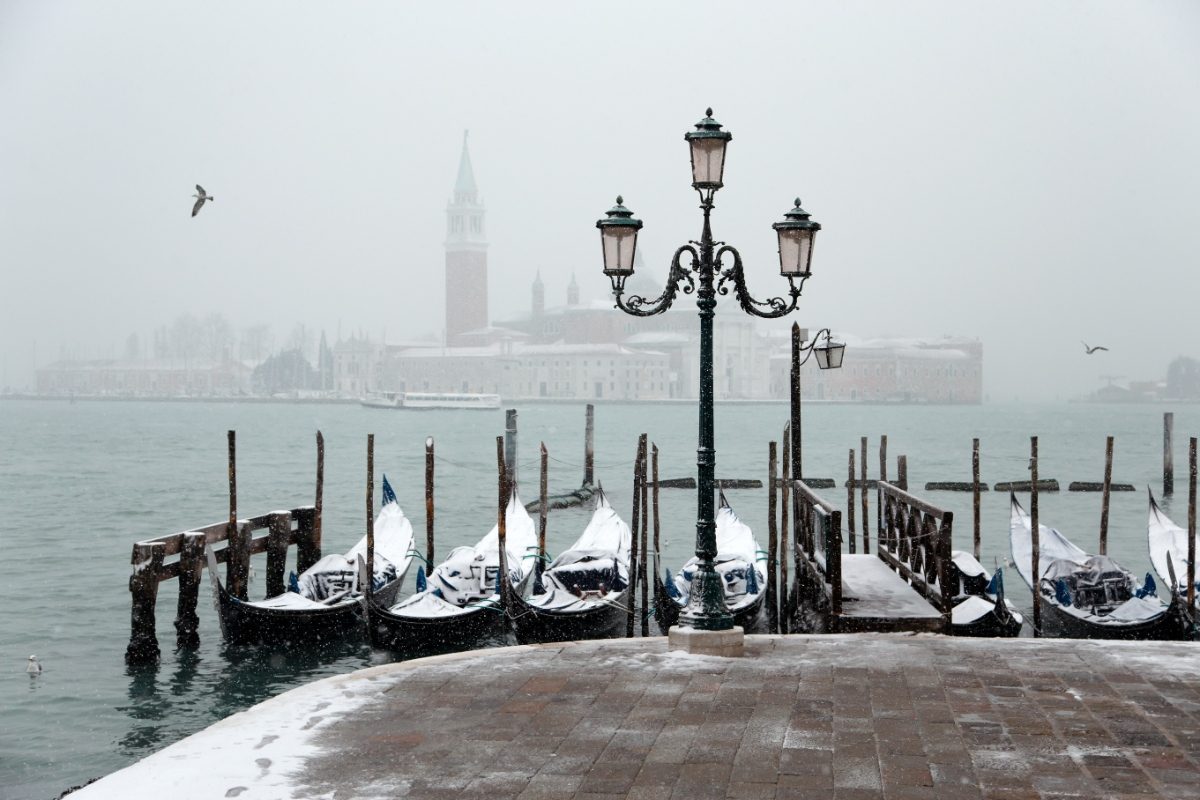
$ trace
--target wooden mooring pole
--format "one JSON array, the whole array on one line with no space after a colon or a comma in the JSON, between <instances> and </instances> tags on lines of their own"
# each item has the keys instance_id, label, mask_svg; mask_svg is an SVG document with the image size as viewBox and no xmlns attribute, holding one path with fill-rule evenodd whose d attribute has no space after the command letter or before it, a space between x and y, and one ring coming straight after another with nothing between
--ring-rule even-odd
<instances>
[{"instance_id":1,"label":"wooden mooring pole","mask_svg":"<svg viewBox=\"0 0 1200 800\"><path fill-rule=\"evenodd\" d=\"M790 607L788 591L788 555L789 545L793 548L798 545L791 535L793 530L790 524L793 473L792 469L794 462L791 456L792 439L791 432L791 422L784 429L781 466L782 480L780 487L780 521L778 533L780 583L779 606L779 629L781 633L788 633L790 625Z\"/></svg>"},{"instance_id":2,"label":"wooden mooring pole","mask_svg":"<svg viewBox=\"0 0 1200 800\"><path fill-rule=\"evenodd\" d=\"M226 588L232 596L242 600L248 600L248 589L250 550L252 531L237 523L236 441L236 432L230 429L227 435L228 457L229 511L226 554Z\"/></svg>"},{"instance_id":3,"label":"wooden mooring pole","mask_svg":"<svg viewBox=\"0 0 1200 800\"><path fill-rule=\"evenodd\" d=\"M366 498L366 536L367 540L366 583L363 591L369 601L373 594L374 572L374 517L373 484L374 462L374 434L368 434L367 441L367 475Z\"/></svg>"},{"instance_id":4,"label":"wooden mooring pole","mask_svg":"<svg viewBox=\"0 0 1200 800\"><path fill-rule=\"evenodd\" d=\"M435 445L433 437L427 437L425 441L425 499L426 521L426 553L425 570L427 574L432 571L435 554Z\"/></svg>"},{"instance_id":5,"label":"wooden mooring pole","mask_svg":"<svg viewBox=\"0 0 1200 800\"><path fill-rule=\"evenodd\" d=\"M321 559L322 549L323 485L324 479L324 444L322 432L318 431L316 435L317 450L315 504L311 510L297 509L293 514L297 521L298 529L296 573L301 574Z\"/></svg>"},{"instance_id":6,"label":"wooden mooring pole","mask_svg":"<svg viewBox=\"0 0 1200 800\"><path fill-rule=\"evenodd\" d=\"M637 454L635 458L633 480L633 496L631 534L631 553L629 569L629 588L626 625L626 638L633 638L635 629L635 610L638 582L638 534L641 522L641 498L640 483L643 470L643 460L645 456L645 434L639 436Z\"/></svg>"},{"instance_id":7,"label":"wooden mooring pole","mask_svg":"<svg viewBox=\"0 0 1200 800\"><path fill-rule=\"evenodd\" d=\"M648 467L645 442L642 446L641 495L641 507L643 511L641 522L640 556L638 573L641 585L641 604L640 608L641 636L646 637L650 636L649 627L649 608L647 564L649 505L647 471Z\"/></svg>"},{"instance_id":8,"label":"wooden mooring pole","mask_svg":"<svg viewBox=\"0 0 1200 800\"><path fill-rule=\"evenodd\" d=\"M1033 598L1033 637L1041 637L1042 630L1041 619L1040 564L1040 536L1038 506L1038 437L1034 435L1031 439L1031 457L1030 461L1031 481L1031 498L1030 505L1031 527L1032 594Z\"/></svg>"},{"instance_id":9,"label":"wooden mooring pole","mask_svg":"<svg viewBox=\"0 0 1200 800\"><path fill-rule=\"evenodd\" d=\"M779 491L777 453L777 442L771 441L768 448L769 453L768 532L768 569L766 591L766 598L768 617L768 632L774 634L779 632L779 623L777 593L777 577L778 573L777 552L777 500Z\"/></svg>"},{"instance_id":10,"label":"wooden mooring pole","mask_svg":"<svg viewBox=\"0 0 1200 800\"><path fill-rule=\"evenodd\" d=\"M548 512L548 450L542 441L540 447L539 505L538 552L535 568L535 574L539 584L547 558L545 538Z\"/></svg>"},{"instance_id":11,"label":"wooden mooring pole","mask_svg":"<svg viewBox=\"0 0 1200 800\"><path fill-rule=\"evenodd\" d=\"M652 467L651 477L652 483L653 521L653 540L655 570L657 574L661 561L659 497L659 465L658 461L659 453L656 444L652 444L652 455L651 459Z\"/></svg>"},{"instance_id":12,"label":"wooden mooring pole","mask_svg":"<svg viewBox=\"0 0 1200 800\"><path fill-rule=\"evenodd\" d=\"M855 450L850 447L848 459L847 500L847 510L848 552L852 554L856 553L855 478Z\"/></svg>"},{"instance_id":13,"label":"wooden mooring pole","mask_svg":"<svg viewBox=\"0 0 1200 800\"><path fill-rule=\"evenodd\" d=\"M594 485L594 404L586 404L584 469L583 486L590 487Z\"/></svg>"},{"instance_id":14,"label":"wooden mooring pole","mask_svg":"<svg viewBox=\"0 0 1200 800\"><path fill-rule=\"evenodd\" d=\"M1196 575L1197 495L1197 438L1191 437L1189 443L1189 485L1187 575L1187 600L1188 612L1193 615L1193 629L1195 629Z\"/></svg>"},{"instance_id":15,"label":"wooden mooring pole","mask_svg":"<svg viewBox=\"0 0 1200 800\"><path fill-rule=\"evenodd\" d=\"M973 556L978 561L981 556L981 502L980 479L980 441L977 437L972 442L972 481L973 503Z\"/></svg>"},{"instance_id":16,"label":"wooden mooring pole","mask_svg":"<svg viewBox=\"0 0 1200 800\"><path fill-rule=\"evenodd\" d=\"M1105 467L1102 493L1102 507L1099 538L1099 555L1107 555L1107 539L1109 518L1110 498L1112 483L1112 469L1114 440L1114 436L1107 436L1106 441Z\"/></svg>"},{"instance_id":17,"label":"wooden mooring pole","mask_svg":"<svg viewBox=\"0 0 1200 800\"><path fill-rule=\"evenodd\" d=\"M1163 496L1173 495L1174 478L1172 441L1173 435L1173 412L1164 412L1163 421L1163 488L1162 492Z\"/></svg>"},{"instance_id":18,"label":"wooden mooring pole","mask_svg":"<svg viewBox=\"0 0 1200 800\"><path fill-rule=\"evenodd\" d=\"M862 532L863 554L869 554L869 514L867 482L868 478L867 456L868 438L864 436L861 440L861 487L862 519Z\"/></svg>"},{"instance_id":19,"label":"wooden mooring pole","mask_svg":"<svg viewBox=\"0 0 1200 800\"><path fill-rule=\"evenodd\" d=\"M505 438L499 435L496 439L496 452L498 475L498 494L497 521L498 543L498 566L497 585L501 609L507 614L509 609L507 556L506 541L507 537L506 524L506 510L511 492L505 457Z\"/></svg>"},{"instance_id":20,"label":"wooden mooring pole","mask_svg":"<svg viewBox=\"0 0 1200 800\"><path fill-rule=\"evenodd\" d=\"M505 444L505 468L509 485L516 488L519 483L518 479L517 442L518 435L517 422L517 409L508 409L506 413Z\"/></svg>"},{"instance_id":21,"label":"wooden mooring pole","mask_svg":"<svg viewBox=\"0 0 1200 800\"><path fill-rule=\"evenodd\" d=\"M879 461L880 465L879 482L887 482L887 434L881 435L879 453ZM877 501L876 508L876 535L878 536L883 527L883 504Z\"/></svg>"},{"instance_id":22,"label":"wooden mooring pole","mask_svg":"<svg viewBox=\"0 0 1200 800\"><path fill-rule=\"evenodd\" d=\"M908 483L907 456L902 454L898 456L897 463L897 484L900 489L907 492L908 490Z\"/></svg>"}]
</instances>

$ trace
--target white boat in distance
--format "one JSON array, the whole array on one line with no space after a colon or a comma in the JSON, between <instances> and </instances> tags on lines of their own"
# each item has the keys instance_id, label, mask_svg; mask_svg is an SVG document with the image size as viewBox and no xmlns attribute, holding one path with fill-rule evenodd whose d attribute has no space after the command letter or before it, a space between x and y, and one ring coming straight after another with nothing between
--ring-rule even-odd
<instances>
[{"instance_id":1,"label":"white boat in distance","mask_svg":"<svg viewBox=\"0 0 1200 800\"><path fill-rule=\"evenodd\" d=\"M462 393L393 392L376 392L363 397L360 402L364 407L381 408L397 408L423 410L432 409L468 409L491 410L500 408L502 398L497 394Z\"/></svg>"}]
</instances>

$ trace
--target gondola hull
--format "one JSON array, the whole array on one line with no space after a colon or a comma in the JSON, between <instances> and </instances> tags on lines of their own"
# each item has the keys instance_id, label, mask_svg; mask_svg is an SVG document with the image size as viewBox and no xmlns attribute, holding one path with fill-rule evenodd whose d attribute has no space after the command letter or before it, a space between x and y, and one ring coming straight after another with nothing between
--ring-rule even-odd
<instances>
[{"instance_id":1,"label":"gondola hull","mask_svg":"<svg viewBox=\"0 0 1200 800\"><path fill-rule=\"evenodd\" d=\"M629 591L628 587L616 597L599 602L588 608L575 611L544 609L530 603L518 595L512 598L512 623L518 642L525 644L549 642L576 641L591 639L614 638L623 635L628 616Z\"/></svg>"},{"instance_id":2,"label":"gondola hull","mask_svg":"<svg viewBox=\"0 0 1200 800\"><path fill-rule=\"evenodd\" d=\"M1009 613L1003 613L993 610L968 623L951 625L951 635L955 636L987 638L1010 638L1019 637L1023 622Z\"/></svg>"},{"instance_id":3,"label":"gondola hull","mask_svg":"<svg viewBox=\"0 0 1200 800\"><path fill-rule=\"evenodd\" d=\"M506 615L497 603L480 604L459 614L424 617L391 613L385 604L374 602L367 606L369 639L373 646L408 655L419 654L427 655L463 651L503 642L507 633Z\"/></svg>"},{"instance_id":4,"label":"gondola hull","mask_svg":"<svg viewBox=\"0 0 1200 800\"><path fill-rule=\"evenodd\" d=\"M1191 626L1182 604L1175 600L1160 614L1148 619L1125 623L1110 621L1102 623L1082 618L1067 611L1043 594L1042 599L1042 628L1045 636L1063 638L1118 640L1156 640L1177 641L1191 638Z\"/></svg>"},{"instance_id":5,"label":"gondola hull","mask_svg":"<svg viewBox=\"0 0 1200 800\"><path fill-rule=\"evenodd\" d=\"M245 645L263 644L267 645L312 647L363 636L366 621L365 601L361 598L325 608L303 609L284 609L260 607L232 597L218 579L213 582L222 634L229 643ZM376 595L383 601L393 603L400 590L403 580L397 579L381 589Z\"/></svg>"}]
</instances>

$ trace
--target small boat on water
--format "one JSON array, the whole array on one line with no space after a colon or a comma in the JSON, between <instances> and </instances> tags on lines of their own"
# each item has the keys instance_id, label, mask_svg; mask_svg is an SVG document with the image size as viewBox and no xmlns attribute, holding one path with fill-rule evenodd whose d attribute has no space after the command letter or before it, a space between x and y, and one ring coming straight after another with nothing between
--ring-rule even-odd
<instances>
[{"instance_id":1,"label":"small boat on water","mask_svg":"<svg viewBox=\"0 0 1200 800\"><path fill-rule=\"evenodd\" d=\"M360 403L363 407L374 408L394 409L402 407L403 403L403 393L393 392L369 392L360 399Z\"/></svg>"},{"instance_id":2,"label":"small boat on water","mask_svg":"<svg viewBox=\"0 0 1200 800\"><path fill-rule=\"evenodd\" d=\"M476 545L456 547L426 578L423 569L418 569L417 593L397 602L377 595L368 605L370 640L375 646L408 653L449 652L473 648L485 640L503 638L508 630L506 611L500 603L500 554L498 526L494 526ZM506 507L506 562L511 597L520 594L533 574L538 552L534 523L514 491Z\"/></svg>"},{"instance_id":3,"label":"small boat on water","mask_svg":"<svg viewBox=\"0 0 1200 800\"><path fill-rule=\"evenodd\" d=\"M497 394L467 393L438 393L408 392L403 395L402 407L406 409L428 410L433 409L459 409L492 410L500 408L501 402L501 396Z\"/></svg>"},{"instance_id":4,"label":"small boat on water","mask_svg":"<svg viewBox=\"0 0 1200 800\"><path fill-rule=\"evenodd\" d=\"M956 582L958 588L951 614L951 635L973 637L1015 637L1019 635L1024 618L1004 596L1003 572L1000 568L992 575L969 553L957 550L952 552L951 580Z\"/></svg>"},{"instance_id":5,"label":"small boat on water","mask_svg":"<svg viewBox=\"0 0 1200 800\"><path fill-rule=\"evenodd\" d=\"M207 549L208 571L222 632L227 641L240 644L299 644L310 646L361 634L365 621L364 582L367 541L365 536L345 554L326 555L298 576L293 573L287 592L259 601L242 600L231 595L221 582L212 548ZM400 507L392 488L384 475L382 507L374 522L375 547L373 589L379 599L392 601L398 595L412 558L412 526Z\"/></svg>"},{"instance_id":6,"label":"small boat on water","mask_svg":"<svg viewBox=\"0 0 1200 800\"><path fill-rule=\"evenodd\" d=\"M627 605L629 601L629 566L632 538L630 529L609 503L602 489L597 488L593 516L579 538L567 551L562 553L534 580L531 593L524 596L513 593L512 619L518 641L528 643L617 637L627 618Z\"/></svg>"},{"instance_id":7,"label":"small boat on water","mask_svg":"<svg viewBox=\"0 0 1200 800\"><path fill-rule=\"evenodd\" d=\"M1186 605L1187 595L1188 531L1170 520L1156 503L1153 494L1149 492L1148 542L1150 558L1155 571L1181 603ZM1195 604L1193 611L1193 619L1200 615L1200 570L1196 570ZM1197 533L1195 546L1196 551L1200 553L1200 533Z\"/></svg>"},{"instance_id":8,"label":"small boat on water","mask_svg":"<svg viewBox=\"0 0 1200 800\"><path fill-rule=\"evenodd\" d=\"M1032 530L1030 518L1012 494L1010 532L1012 557L1019 573L1032 590L1040 591L1042 603L1042 624L1046 635L1070 638L1145 640L1174 640L1184 638L1187 632L1186 614L1176 595L1168 605L1157 597L1155 583L1149 573L1141 586L1129 571L1107 556L1089 554L1075 545L1056 529L1039 524L1040 576L1034 581L1032 574Z\"/></svg>"},{"instance_id":9,"label":"small boat on water","mask_svg":"<svg viewBox=\"0 0 1200 800\"><path fill-rule=\"evenodd\" d=\"M749 526L740 520L721 491L716 519L716 536L717 554L714 567L722 580L727 611L734 617L734 625L749 631L757 624L766 594L767 554L758 545ZM698 558L692 557L673 578L669 573L660 576L656 567L654 579L654 615L661 631L664 635L676 624L680 613L687 605Z\"/></svg>"}]
</instances>

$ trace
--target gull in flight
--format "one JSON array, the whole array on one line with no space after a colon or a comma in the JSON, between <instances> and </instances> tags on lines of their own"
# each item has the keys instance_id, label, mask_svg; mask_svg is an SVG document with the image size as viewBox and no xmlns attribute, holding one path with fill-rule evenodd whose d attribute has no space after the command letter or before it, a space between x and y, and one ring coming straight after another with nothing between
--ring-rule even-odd
<instances>
[{"instance_id":1,"label":"gull in flight","mask_svg":"<svg viewBox=\"0 0 1200 800\"><path fill-rule=\"evenodd\" d=\"M1108 347L1100 346L1091 347L1085 342L1081 342L1085 348L1086 354L1091 354L1097 351L1108 351Z\"/></svg>"},{"instance_id":2,"label":"gull in flight","mask_svg":"<svg viewBox=\"0 0 1200 800\"><path fill-rule=\"evenodd\" d=\"M215 199L214 197L207 194L202 186L198 184L196 186L197 194L192 195L197 199L192 211L192 217L195 217L199 212L206 201L211 201Z\"/></svg>"}]
</instances>

